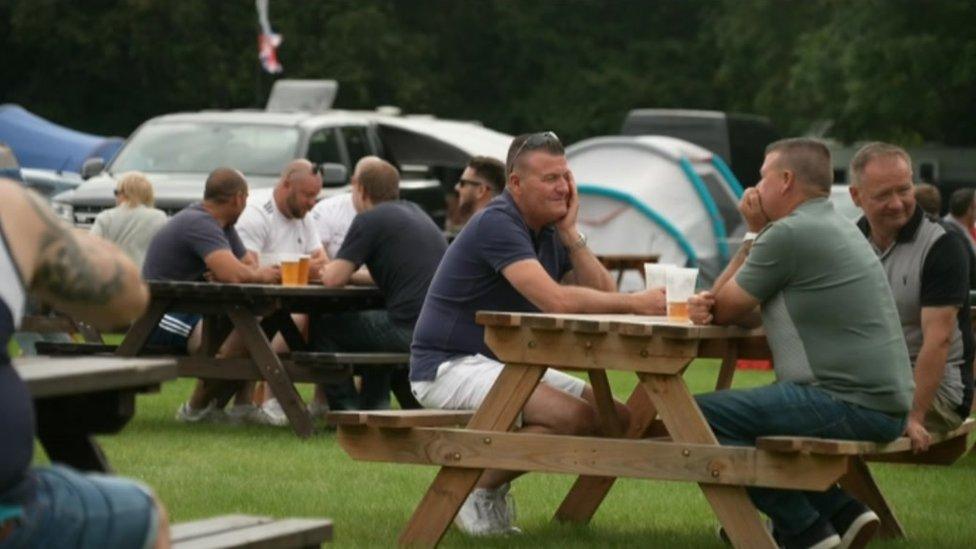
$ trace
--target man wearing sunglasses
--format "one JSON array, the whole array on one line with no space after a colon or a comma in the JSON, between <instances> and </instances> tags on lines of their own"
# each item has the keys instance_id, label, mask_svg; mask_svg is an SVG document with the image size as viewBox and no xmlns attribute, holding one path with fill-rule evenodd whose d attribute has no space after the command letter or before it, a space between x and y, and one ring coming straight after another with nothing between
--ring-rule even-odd
<instances>
[{"instance_id":1,"label":"man wearing sunglasses","mask_svg":"<svg viewBox=\"0 0 976 549\"><path fill-rule=\"evenodd\" d=\"M573 176L568 167L563 147L553 132L520 135L512 142L506 159L507 187L500 197L472 217L448 249L434 277L416 325L412 347L410 377L414 394L425 407L447 409L477 409L503 368L484 343L484 328L475 323L475 311L484 310L560 313L612 313L665 314L664 294L661 288L630 294L617 294L614 281L586 245L586 239L577 229L579 201ZM550 368L523 409L520 428L535 432L585 435L597 432L595 399L591 388L579 379ZM488 469L458 513L455 523L472 536L513 533L512 512L507 495L509 482L521 473ZM624 426L630 421L627 407L617 401L616 408Z\"/></svg>"},{"instance_id":2,"label":"man wearing sunglasses","mask_svg":"<svg viewBox=\"0 0 976 549\"><path fill-rule=\"evenodd\" d=\"M484 156L475 156L470 161L455 186L455 190L458 194L458 217L460 222L455 232L459 231L472 215L486 207L491 200L502 193L505 187L505 167L503 163L495 158Z\"/></svg>"}]
</instances>

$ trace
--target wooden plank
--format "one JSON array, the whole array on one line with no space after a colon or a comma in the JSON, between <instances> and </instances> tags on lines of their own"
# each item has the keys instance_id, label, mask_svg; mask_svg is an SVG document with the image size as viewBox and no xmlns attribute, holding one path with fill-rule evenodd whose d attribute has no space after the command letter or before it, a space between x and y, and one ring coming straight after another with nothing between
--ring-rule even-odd
<instances>
[{"instance_id":1,"label":"wooden plank","mask_svg":"<svg viewBox=\"0 0 976 549\"><path fill-rule=\"evenodd\" d=\"M170 527L171 542L176 543L199 537L232 530L243 527L267 523L275 520L269 517L235 514L215 517L189 522L175 524Z\"/></svg>"},{"instance_id":2,"label":"wooden plank","mask_svg":"<svg viewBox=\"0 0 976 549\"><path fill-rule=\"evenodd\" d=\"M957 436L957 437L931 444L926 452L916 454L909 450L899 453L877 454L871 454L864 456L866 460L876 462L899 463L933 465L941 465L945 466L954 464L961 457L965 454L968 447L968 440L966 436Z\"/></svg>"},{"instance_id":3,"label":"wooden plank","mask_svg":"<svg viewBox=\"0 0 976 549\"><path fill-rule=\"evenodd\" d=\"M863 459L855 456L850 458L849 472L840 481L840 485L855 498L871 508L878 516L881 522L878 533L882 539L904 538L906 533L878 487L867 465Z\"/></svg>"},{"instance_id":4,"label":"wooden plank","mask_svg":"<svg viewBox=\"0 0 976 549\"><path fill-rule=\"evenodd\" d=\"M614 477L602 477L582 475L575 482L555 513L554 519L561 522L569 522L582 524L589 522L609 492L616 480ZM639 384L631 394L627 402L627 406L631 413L631 420L624 437L630 439L644 438L657 415L656 409L643 389Z\"/></svg>"},{"instance_id":5,"label":"wooden plank","mask_svg":"<svg viewBox=\"0 0 976 549\"><path fill-rule=\"evenodd\" d=\"M474 487L484 469L466 469L454 467L442 467L416 509L397 542L402 545L434 547L441 539L466 498ZM509 363L505 367L468 425L470 429L493 431L507 431L512 425L544 373L545 368L523 364ZM340 431L339 441L348 452L344 442L344 433Z\"/></svg>"},{"instance_id":6,"label":"wooden plank","mask_svg":"<svg viewBox=\"0 0 976 549\"><path fill-rule=\"evenodd\" d=\"M410 353L371 352L294 352L289 355L296 363L310 362L319 365L326 365L333 364L338 365L381 364L397 365L409 363Z\"/></svg>"},{"instance_id":7,"label":"wooden plank","mask_svg":"<svg viewBox=\"0 0 976 549\"><path fill-rule=\"evenodd\" d=\"M757 486L822 491L834 484L847 470L847 457L768 452L749 447L723 446L662 441L501 432L452 428L414 428L391 435L378 428L341 428L340 442L351 457L358 460L423 464L470 468L477 470L488 468L507 470L698 482L712 485Z\"/></svg>"},{"instance_id":8,"label":"wooden plank","mask_svg":"<svg viewBox=\"0 0 976 549\"><path fill-rule=\"evenodd\" d=\"M443 410L415 409L413 410L396 410L363 412L364 422L367 426L390 428L423 427L464 425L468 423L474 415L475 411L455 410Z\"/></svg>"},{"instance_id":9,"label":"wooden plank","mask_svg":"<svg viewBox=\"0 0 976 549\"><path fill-rule=\"evenodd\" d=\"M637 337L612 333L598 334L573 332L568 330L544 331L523 326L517 328L489 326L485 327L485 342L502 362L543 365L556 365L566 368L644 371L675 373L681 371L690 359L697 356L697 340L671 340L659 337Z\"/></svg>"},{"instance_id":10,"label":"wooden plank","mask_svg":"<svg viewBox=\"0 0 976 549\"><path fill-rule=\"evenodd\" d=\"M675 339L716 339L739 338L758 338L765 335L761 328L745 328L734 326L719 326L715 325L699 326L688 323L669 321L665 316L653 316L618 314L563 314L541 313L521 313L498 311L477 311L476 322L484 326L508 327L525 326L533 323L537 326L544 327L549 325L572 326L575 322L587 326L598 322L605 332L619 332L624 329L633 329L645 335L651 335L651 332Z\"/></svg>"},{"instance_id":11,"label":"wooden plank","mask_svg":"<svg viewBox=\"0 0 976 549\"><path fill-rule=\"evenodd\" d=\"M203 356L177 357L178 375L183 377L236 380L259 381L266 379L252 358L234 358L220 359ZM298 363L288 360L280 360L292 383L327 383L343 380L352 375L352 368L344 365L316 365L308 363Z\"/></svg>"},{"instance_id":12,"label":"wooden plank","mask_svg":"<svg viewBox=\"0 0 976 549\"><path fill-rule=\"evenodd\" d=\"M800 452L821 454L854 455L874 454L873 455L911 452L911 440L907 437L901 437L887 443L878 443L865 441L830 439L807 437L774 436L776 437L762 437L756 440L756 447L772 451L785 452ZM931 433L932 445L958 438L965 438L976 426L976 420L969 418L961 426L951 431L943 433L935 432Z\"/></svg>"},{"instance_id":13,"label":"wooden plank","mask_svg":"<svg viewBox=\"0 0 976 549\"><path fill-rule=\"evenodd\" d=\"M341 412L330 412L325 418L330 424L339 425L363 425L386 428L401 428L451 426L465 425L472 418L475 411L424 409L414 409L410 410L385 410Z\"/></svg>"},{"instance_id":14,"label":"wooden plank","mask_svg":"<svg viewBox=\"0 0 976 549\"><path fill-rule=\"evenodd\" d=\"M149 386L177 378L177 369L175 360L171 358L136 358L103 356L53 357L34 356L14 359L13 364L19 375L23 379L34 398L79 394L125 388Z\"/></svg>"},{"instance_id":15,"label":"wooden plank","mask_svg":"<svg viewBox=\"0 0 976 549\"><path fill-rule=\"evenodd\" d=\"M719 373L717 377L715 391L730 389L731 387L738 358L738 342L734 340L727 340L724 342L726 347L722 355L722 361Z\"/></svg>"},{"instance_id":16,"label":"wooden plank","mask_svg":"<svg viewBox=\"0 0 976 549\"><path fill-rule=\"evenodd\" d=\"M658 410L674 441L682 443L695 443L717 445L717 441L681 376L638 373L641 383ZM727 534L735 547L743 548L764 547L771 549L777 547L770 534L765 528L757 511L743 488L700 483L700 487ZM717 478L721 478L722 471L717 469Z\"/></svg>"},{"instance_id":17,"label":"wooden plank","mask_svg":"<svg viewBox=\"0 0 976 549\"><path fill-rule=\"evenodd\" d=\"M117 350L118 346L101 343L91 343L39 341L35 343L35 349L39 355L54 355L69 356L103 354L109 354L113 353Z\"/></svg>"},{"instance_id":18,"label":"wooden plank","mask_svg":"<svg viewBox=\"0 0 976 549\"><path fill-rule=\"evenodd\" d=\"M273 350L270 342L261 328L256 317L248 309L234 307L228 309L227 313L251 357L278 400L295 433L302 438L310 437L314 431L313 421L287 372Z\"/></svg>"},{"instance_id":19,"label":"wooden plank","mask_svg":"<svg viewBox=\"0 0 976 549\"><path fill-rule=\"evenodd\" d=\"M594 394L600 427L600 431L603 436L617 438L623 434L623 430L620 425L620 418L618 417L615 404L606 373L604 370L590 370L589 375L592 389Z\"/></svg>"},{"instance_id":20,"label":"wooden plank","mask_svg":"<svg viewBox=\"0 0 976 549\"><path fill-rule=\"evenodd\" d=\"M209 536L193 538L185 541L173 543L172 547L180 549L208 549L241 548L282 549L300 547L317 547L325 541L332 539L332 524L330 520L318 519L287 518L240 528Z\"/></svg>"}]
</instances>

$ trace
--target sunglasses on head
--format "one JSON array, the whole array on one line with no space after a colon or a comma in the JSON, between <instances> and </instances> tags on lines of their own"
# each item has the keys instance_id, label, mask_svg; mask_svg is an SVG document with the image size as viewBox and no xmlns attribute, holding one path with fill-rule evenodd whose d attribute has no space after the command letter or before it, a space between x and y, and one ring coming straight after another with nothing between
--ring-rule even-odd
<instances>
[{"instance_id":1,"label":"sunglasses on head","mask_svg":"<svg viewBox=\"0 0 976 549\"><path fill-rule=\"evenodd\" d=\"M516 161L524 151L537 149L548 143L552 142L561 143L558 137L553 131L547 131L529 135L522 143L517 150L511 161L512 165L514 165Z\"/></svg>"}]
</instances>

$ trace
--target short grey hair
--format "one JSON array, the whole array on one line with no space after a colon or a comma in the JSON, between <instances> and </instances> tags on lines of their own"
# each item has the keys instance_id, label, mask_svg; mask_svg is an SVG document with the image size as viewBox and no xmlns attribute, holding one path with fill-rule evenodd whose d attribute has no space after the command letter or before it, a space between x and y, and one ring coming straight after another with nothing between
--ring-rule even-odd
<instances>
[{"instance_id":1,"label":"short grey hair","mask_svg":"<svg viewBox=\"0 0 976 549\"><path fill-rule=\"evenodd\" d=\"M779 161L794 173L798 182L823 193L829 194L833 181L833 171L830 151L824 143L815 139L799 137L783 139L771 143L766 147L765 154L768 155L775 152L780 154Z\"/></svg>"},{"instance_id":2,"label":"short grey hair","mask_svg":"<svg viewBox=\"0 0 976 549\"><path fill-rule=\"evenodd\" d=\"M912 165L911 158L905 149L897 145L881 142L870 142L859 149L852 158L849 169L850 171L852 185L860 185L866 165L873 160L880 158L901 158L907 164L910 174L912 171Z\"/></svg>"}]
</instances>

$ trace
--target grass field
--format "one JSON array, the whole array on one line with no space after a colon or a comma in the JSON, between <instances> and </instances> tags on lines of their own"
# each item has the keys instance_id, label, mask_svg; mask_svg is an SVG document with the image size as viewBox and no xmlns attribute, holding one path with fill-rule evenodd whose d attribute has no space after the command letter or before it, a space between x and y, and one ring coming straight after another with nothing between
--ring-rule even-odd
<instances>
[{"instance_id":1,"label":"grass field","mask_svg":"<svg viewBox=\"0 0 976 549\"><path fill-rule=\"evenodd\" d=\"M336 545L346 547L390 547L435 473L434 467L354 462L337 446L334 433L324 432L302 442L287 429L217 425L183 425L173 420L174 411L191 390L191 379L166 383L160 393L139 396L136 418L119 434L99 439L118 473L143 480L155 488L177 522L228 513L248 513L278 516L319 516L334 519ZM518 504L518 523L524 535L492 540L466 538L453 529L445 537L443 547L485 546L490 547L722 547L714 534L715 518L697 487L686 483L619 480L590 525L579 527L554 524L549 519L573 481L569 476L533 474L516 481L512 488ZM879 543L882 547L937 547L941 549L976 546L976 457L970 454L952 467L873 465L877 479L910 537L907 541ZM717 372L717 362L701 361L690 368L687 378L694 392L707 391ZM612 375L613 392L623 401L636 384L631 374ZM736 375L737 388L769 382L770 373L743 371ZM301 387L307 397L310 386Z\"/></svg>"}]
</instances>

